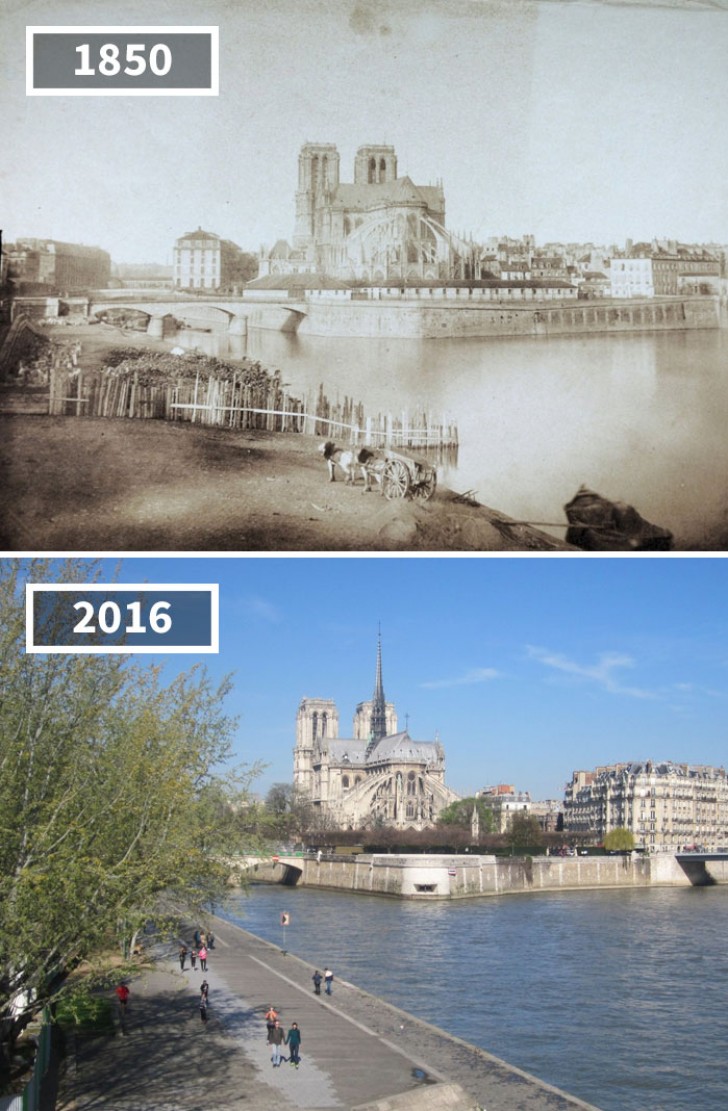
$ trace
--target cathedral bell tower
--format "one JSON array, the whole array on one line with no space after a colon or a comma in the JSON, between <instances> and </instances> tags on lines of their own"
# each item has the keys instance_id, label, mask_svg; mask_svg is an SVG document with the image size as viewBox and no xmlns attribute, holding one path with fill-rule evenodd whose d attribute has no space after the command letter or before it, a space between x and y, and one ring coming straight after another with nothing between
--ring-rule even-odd
<instances>
[{"instance_id":1,"label":"cathedral bell tower","mask_svg":"<svg viewBox=\"0 0 728 1111\"><path fill-rule=\"evenodd\" d=\"M314 766L321 763L322 755L326 752L328 740L339 736L339 720L337 707L333 700L303 698L300 704L297 717L296 734L296 744L294 750L294 787L311 798L315 787Z\"/></svg>"},{"instance_id":2,"label":"cathedral bell tower","mask_svg":"<svg viewBox=\"0 0 728 1111\"><path fill-rule=\"evenodd\" d=\"M355 184L375 184L395 181L397 177L397 160L394 147L387 145L366 145L358 149L355 160L354 176Z\"/></svg>"},{"instance_id":3,"label":"cathedral bell tower","mask_svg":"<svg viewBox=\"0 0 728 1111\"><path fill-rule=\"evenodd\" d=\"M307 251L313 249L316 231L316 210L326 195L335 191L339 184L340 160L336 146L332 144L306 143L301 149L299 156L298 188L296 194L296 220L293 241L293 249Z\"/></svg>"}]
</instances>

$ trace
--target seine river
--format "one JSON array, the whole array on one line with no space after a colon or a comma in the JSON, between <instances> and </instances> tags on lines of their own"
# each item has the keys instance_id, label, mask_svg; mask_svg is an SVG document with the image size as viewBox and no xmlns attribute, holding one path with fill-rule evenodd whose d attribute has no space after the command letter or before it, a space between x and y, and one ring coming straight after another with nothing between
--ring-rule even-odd
<instances>
[{"instance_id":1,"label":"seine river","mask_svg":"<svg viewBox=\"0 0 728 1111\"><path fill-rule=\"evenodd\" d=\"M271 367L279 367L293 394L314 396L322 382L330 398L348 396L364 403L366 413L428 410L434 417L448 416L458 424L460 448L457 466L443 470L440 477L456 491L475 490L479 500L520 520L557 523L565 520L563 508L583 482L612 499L631 502L647 518L672 530L680 548L720 547L728 537L728 329L539 339L391 340L305 337L252 329L248 338L183 331L179 342L232 358L248 354Z\"/></svg>"},{"instance_id":2,"label":"seine river","mask_svg":"<svg viewBox=\"0 0 728 1111\"><path fill-rule=\"evenodd\" d=\"M282 946L281 911L291 914L284 947L319 969L328 962L338 976L606 1111L724 1111L728 1104L728 887L522 895L445 903L417 903L365 896L258 885L232 901L227 915L250 932Z\"/></svg>"}]
</instances>

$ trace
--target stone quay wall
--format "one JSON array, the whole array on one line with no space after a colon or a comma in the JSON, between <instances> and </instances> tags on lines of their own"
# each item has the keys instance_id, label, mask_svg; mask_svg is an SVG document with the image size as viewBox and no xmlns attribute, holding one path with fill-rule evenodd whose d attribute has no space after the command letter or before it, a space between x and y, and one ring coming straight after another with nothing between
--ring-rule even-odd
<instances>
[{"instance_id":1,"label":"stone quay wall","mask_svg":"<svg viewBox=\"0 0 728 1111\"><path fill-rule=\"evenodd\" d=\"M611 301L603 303L597 301L554 304L437 305L403 301L397 303L367 302L330 303L308 301L305 307L306 314L296 321L298 334L320 336L425 338L538 336L645 331L688 330L719 327L720 321L719 302L715 297ZM279 329L295 327L293 320L284 321L286 308L282 305L275 311L262 311L249 321L251 326Z\"/></svg>"},{"instance_id":2,"label":"stone quay wall","mask_svg":"<svg viewBox=\"0 0 728 1111\"><path fill-rule=\"evenodd\" d=\"M364 854L339 858L308 856L250 860L244 870L246 877L253 882L276 883L414 899L437 900L544 891L662 886L684 886L728 883L728 861L690 861L682 864L670 853L649 857L635 856L499 858L473 855L441 856L399 856L392 854Z\"/></svg>"}]
</instances>

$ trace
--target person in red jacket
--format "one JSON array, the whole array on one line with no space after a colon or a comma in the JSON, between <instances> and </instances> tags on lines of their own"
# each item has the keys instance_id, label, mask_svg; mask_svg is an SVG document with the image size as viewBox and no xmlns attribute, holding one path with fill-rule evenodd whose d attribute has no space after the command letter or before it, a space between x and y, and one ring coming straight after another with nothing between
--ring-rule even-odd
<instances>
[{"instance_id":1,"label":"person in red jacket","mask_svg":"<svg viewBox=\"0 0 728 1111\"><path fill-rule=\"evenodd\" d=\"M130 993L128 986L124 983L120 983L115 989L122 1011L125 1011Z\"/></svg>"}]
</instances>

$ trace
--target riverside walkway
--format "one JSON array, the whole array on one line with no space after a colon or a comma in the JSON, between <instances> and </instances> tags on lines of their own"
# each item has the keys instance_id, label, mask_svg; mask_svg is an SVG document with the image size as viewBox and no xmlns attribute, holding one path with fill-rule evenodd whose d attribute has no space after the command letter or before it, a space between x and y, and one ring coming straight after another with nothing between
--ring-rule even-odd
<instances>
[{"instance_id":1,"label":"riverside walkway","mask_svg":"<svg viewBox=\"0 0 728 1111\"><path fill-rule=\"evenodd\" d=\"M175 947L162 954L152 971L144 970L130 983L131 993L125 1035L79 1040L60 1086L58 1111L94 1111L102 1107L118 1111L279 1111L344 1109L348 1111L441 1111L598 1111L592 1106L543 1083L466 1042L456 1039L338 978L332 996L313 994L312 966L226 921L214 918L215 945L208 958L208 972L180 970ZM277 1008L286 1031L295 1020L302 1030L301 1064L299 1070L286 1063L273 1069L263 1016L271 1003ZM201 1022L198 1005L201 980L209 982L208 1022Z\"/></svg>"}]
</instances>

